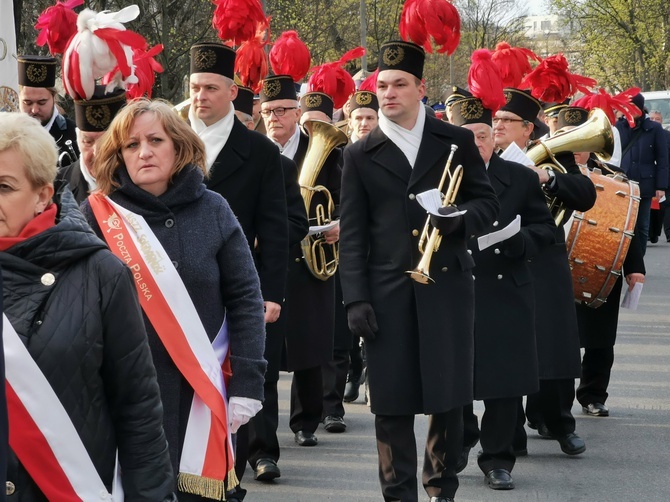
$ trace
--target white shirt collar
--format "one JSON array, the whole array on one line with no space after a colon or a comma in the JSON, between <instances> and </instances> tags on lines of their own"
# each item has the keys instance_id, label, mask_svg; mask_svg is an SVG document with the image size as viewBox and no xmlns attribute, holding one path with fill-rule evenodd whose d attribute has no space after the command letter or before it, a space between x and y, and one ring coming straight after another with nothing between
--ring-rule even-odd
<instances>
[{"instance_id":1,"label":"white shirt collar","mask_svg":"<svg viewBox=\"0 0 670 502\"><path fill-rule=\"evenodd\" d=\"M235 117L235 110L234 105L231 101L229 111L222 119L207 127L204 122L196 116L192 105L189 109L189 120L192 127L205 144L206 150L207 171L210 170L218 155L225 145L233 128Z\"/></svg>"},{"instance_id":2,"label":"white shirt collar","mask_svg":"<svg viewBox=\"0 0 670 502\"><path fill-rule=\"evenodd\" d=\"M54 110L50 120L49 121L44 127L47 131L49 131L59 114L58 108L54 104Z\"/></svg>"},{"instance_id":3,"label":"white shirt collar","mask_svg":"<svg viewBox=\"0 0 670 502\"><path fill-rule=\"evenodd\" d=\"M293 160L297 151L299 143L300 137L300 129L298 125L296 125L295 131L283 147L277 142L273 140L274 143L279 147L281 154L290 159Z\"/></svg>"}]
</instances>

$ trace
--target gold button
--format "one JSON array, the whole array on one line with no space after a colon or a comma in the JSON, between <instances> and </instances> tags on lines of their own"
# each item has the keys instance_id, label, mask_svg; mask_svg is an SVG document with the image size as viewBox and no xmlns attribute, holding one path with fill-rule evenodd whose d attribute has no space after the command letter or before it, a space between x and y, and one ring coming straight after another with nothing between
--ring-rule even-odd
<instances>
[{"instance_id":1,"label":"gold button","mask_svg":"<svg viewBox=\"0 0 670 502\"><path fill-rule=\"evenodd\" d=\"M409 194L409 199L411 200L415 200L416 197L415 194L411 193L413 194Z\"/></svg>"},{"instance_id":2,"label":"gold button","mask_svg":"<svg viewBox=\"0 0 670 502\"><path fill-rule=\"evenodd\" d=\"M7 481L6 484L6 495L13 495L15 492L15 486L13 482L9 481Z\"/></svg>"},{"instance_id":3,"label":"gold button","mask_svg":"<svg viewBox=\"0 0 670 502\"><path fill-rule=\"evenodd\" d=\"M301 258L296 258L295 261L297 263L299 263L301 260Z\"/></svg>"},{"instance_id":4,"label":"gold button","mask_svg":"<svg viewBox=\"0 0 670 502\"><path fill-rule=\"evenodd\" d=\"M469 249L467 250L468 254L472 255L472 251L473 250Z\"/></svg>"},{"instance_id":5,"label":"gold button","mask_svg":"<svg viewBox=\"0 0 670 502\"><path fill-rule=\"evenodd\" d=\"M419 235L419 231L417 229L413 229L412 231L412 235L415 236L415 237Z\"/></svg>"},{"instance_id":6,"label":"gold button","mask_svg":"<svg viewBox=\"0 0 670 502\"><path fill-rule=\"evenodd\" d=\"M503 279L503 275L502 274L498 274L497 277L498 281L499 280Z\"/></svg>"},{"instance_id":7,"label":"gold button","mask_svg":"<svg viewBox=\"0 0 670 502\"><path fill-rule=\"evenodd\" d=\"M45 273L41 278L41 283L46 286L50 286L54 284L55 282L55 276L51 273Z\"/></svg>"}]
</instances>

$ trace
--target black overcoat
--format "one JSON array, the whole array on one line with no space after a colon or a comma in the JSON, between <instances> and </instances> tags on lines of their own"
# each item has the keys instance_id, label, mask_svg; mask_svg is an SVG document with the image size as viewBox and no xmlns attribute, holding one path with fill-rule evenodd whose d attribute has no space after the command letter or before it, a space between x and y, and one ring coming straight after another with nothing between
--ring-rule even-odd
<instances>
[{"instance_id":1,"label":"black overcoat","mask_svg":"<svg viewBox=\"0 0 670 502\"><path fill-rule=\"evenodd\" d=\"M68 184L77 204L81 204L89 195L89 186L81 171L80 165L81 159L77 159L74 163L68 165L58 170L57 180Z\"/></svg>"},{"instance_id":2,"label":"black overcoat","mask_svg":"<svg viewBox=\"0 0 670 502\"><path fill-rule=\"evenodd\" d=\"M286 364L289 371L311 368L332 360L335 295L335 282L332 278L326 281L315 278L306 266L300 244L291 247L289 254L289 268L286 301L288 313L286 329ZM323 185L331 192L335 206L334 218L339 214L341 179L341 151L335 148L327 158L316 180L316 185ZM301 170L309 142L307 135L301 134L299 145L293 160ZM325 204L325 196L318 193L312 197L309 214L310 225L315 225L315 209L318 204Z\"/></svg>"},{"instance_id":3,"label":"black overcoat","mask_svg":"<svg viewBox=\"0 0 670 502\"><path fill-rule=\"evenodd\" d=\"M519 214L521 218L521 229L518 235L479 252L476 239L470 239L467 244L475 261L475 399L494 399L527 395L539 390L538 368L534 321L535 305L529 261L548 245L553 244L555 225L548 208L536 174L525 166L506 161L493 154L487 172L500 203L500 209L497 219L484 233L489 233L507 227Z\"/></svg>"},{"instance_id":4,"label":"black overcoat","mask_svg":"<svg viewBox=\"0 0 670 502\"><path fill-rule=\"evenodd\" d=\"M496 219L498 203L470 131L427 117L422 139L413 170L400 149L378 128L345 150L342 195L340 274L345 304L371 302L379 327L375 340L366 343L371 408L373 413L387 415L431 414L444 412L471 402L473 398L474 320L474 286L472 272L474 261L467 251L466 237L480 234ZM436 284L422 285L412 280L405 272L416 267L421 258L418 248L419 236L426 220L426 212L416 200L416 194L437 188L452 144L458 145L451 168L463 164L464 174L457 202L460 209L467 210L461 229L443 239L439 251L433 254L430 272Z\"/></svg>"},{"instance_id":5,"label":"black overcoat","mask_svg":"<svg viewBox=\"0 0 670 502\"><path fill-rule=\"evenodd\" d=\"M63 158L63 166L67 165L73 162L78 158L80 154L77 143L76 134L76 125L73 121L62 115L58 115L52 125L48 132L55 140L59 151L59 155L66 152L69 156ZM77 158L72 158L73 154L66 144L67 139L71 141L71 145Z\"/></svg>"},{"instance_id":6,"label":"black overcoat","mask_svg":"<svg viewBox=\"0 0 670 502\"><path fill-rule=\"evenodd\" d=\"M578 378L581 373L581 359L571 271L569 265L565 240L565 231L562 225L555 228L555 244L548 247L536 256L530 264L534 280L536 304L536 331L540 379L557 379ZM566 203L568 210L563 221L567 222L573 210L586 211L595 204L596 191L592 181L581 173L572 153L556 155L558 161L566 168L567 173L556 173L556 182L550 193Z\"/></svg>"},{"instance_id":7,"label":"black overcoat","mask_svg":"<svg viewBox=\"0 0 670 502\"><path fill-rule=\"evenodd\" d=\"M209 172L210 177L206 181L206 187L225 197L237 217L248 241L250 249L255 251L254 255L264 300L282 304L286 278L286 265L288 257L288 220L284 178L278 148L266 137L254 131L248 130L236 117L229 138L217 157Z\"/></svg>"}]
</instances>

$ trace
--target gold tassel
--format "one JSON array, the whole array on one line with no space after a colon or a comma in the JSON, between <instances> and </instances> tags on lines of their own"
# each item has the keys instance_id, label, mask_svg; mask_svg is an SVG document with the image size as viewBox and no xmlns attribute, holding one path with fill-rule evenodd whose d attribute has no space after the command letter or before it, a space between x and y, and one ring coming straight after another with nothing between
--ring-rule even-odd
<instances>
[{"instance_id":1,"label":"gold tassel","mask_svg":"<svg viewBox=\"0 0 670 502\"><path fill-rule=\"evenodd\" d=\"M227 487L226 492L230 491L237 487L240 483L239 480L236 475L235 469L233 468L228 472L227 479Z\"/></svg>"},{"instance_id":2,"label":"gold tassel","mask_svg":"<svg viewBox=\"0 0 670 502\"><path fill-rule=\"evenodd\" d=\"M192 494L219 501L225 501L225 490L224 481L200 476L188 473L179 472L178 476L177 485L179 491ZM236 483L240 484L232 470Z\"/></svg>"}]
</instances>

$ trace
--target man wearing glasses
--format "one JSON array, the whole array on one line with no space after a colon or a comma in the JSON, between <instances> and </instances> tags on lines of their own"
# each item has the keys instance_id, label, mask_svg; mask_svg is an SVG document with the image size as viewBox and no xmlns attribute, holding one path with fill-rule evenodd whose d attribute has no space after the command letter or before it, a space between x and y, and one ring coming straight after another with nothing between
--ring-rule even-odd
<instances>
[{"instance_id":1,"label":"man wearing glasses","mask_svg":"<svg viewBox=\"0 0 670 502\"><path fill-rule=\"evenodd\" d=\"M536 429L542 437L556 439L565 454L574 455L582 453L586 448L584 441L575 433L575 420L570 410L575 397L574 379L580 375L580 349L571 273L566 250L564 229L561 223L555 230L555 244L547 247L536 256L530 264L535 286L535 324L540 380L540 391L527 397L526 413L530 427ZM573 210L586 211L594 205L596 198L595 188L590 179L582 175L571 151L555 155L556 159L566 170L565 174L539 168L533 165L527 166L538 175L538 181L548 196L555 197L566 205L568 212L563 219L563 223L568 221ZM507 103L494 115L493 126L496 146L504 150L514 143L523 150L530 146L535 120L541 108L540 102L528 92L506 87L505 92ZM523 428L523 410L519 410L520 421L514 443L514 449L518 455L526 453L526 434Z\"/></svg>"},{"instance_id":2,"label":"man wearing glasses","mask_svg":"<svg viewBox=\"0 0 670 502\"><path fill-rule=\"evenodd\" d=\"M322 420L323 402L322 365L331 361L333 357L335 282L332 278L324 280L315 277L305 263L300 244L290 247L285 308L287 316L284 324L272 330L285 328L286 350L286 369L293 372L289 424L295 436L295 442L301 446L316 446L318 442L315 432ZM264 121L268 137L278 146L282 154L295 162L300 173L308 149L309 139L298 127L300 112L294 81L288 75L276 75L265 78L261 94L261 114ZM341 178L340 151L335 148L327 157L313 185L322 185L330 191L335 208L332 219L338 219ZM308 216L310 226L316 225L316 206L322 204L327 208L326 199L322 193L315 193L311 200ZM328 245L339 241L339 225L323 233Z\"/></svg>"}]
</instances>

